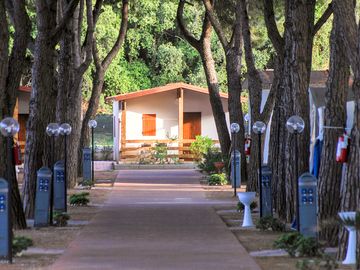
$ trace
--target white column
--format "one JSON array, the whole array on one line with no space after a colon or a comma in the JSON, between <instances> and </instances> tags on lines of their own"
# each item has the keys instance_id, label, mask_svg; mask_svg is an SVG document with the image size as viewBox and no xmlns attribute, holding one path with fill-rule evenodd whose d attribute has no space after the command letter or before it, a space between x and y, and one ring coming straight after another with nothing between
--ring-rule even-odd
<instances>
[{"instance_id":1,"label":"white column","mask_svg":"<svg viewBox=\"0 0 360 270\"><path fill-rule=\"evenodd\" d=\"M119 113L120 105L119 101L114 100L113 103L113 157L116 162L119 162L119 154L120 146L119 148L120 136L120 128Z\"/></svg>"}]
</instances>

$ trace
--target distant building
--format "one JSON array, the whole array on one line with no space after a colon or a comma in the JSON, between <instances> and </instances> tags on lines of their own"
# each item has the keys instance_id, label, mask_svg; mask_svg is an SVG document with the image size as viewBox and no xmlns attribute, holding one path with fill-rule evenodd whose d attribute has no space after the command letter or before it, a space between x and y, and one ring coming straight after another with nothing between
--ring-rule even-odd
<instances>
[{"instance_id":1,"label":"distant building","mask_svg":"<svg viewBox=\"0 0 360 270\"><path fill-rule=\"evenodd\" d=\"M208 136L217 143L218 137L210 103L208 89L184 83L172 83L167 85L120 95L108 97L106 101L112 101L113 105L114 129L114 159L124 161L133 159L137 157L143 148L151 146L158 142L163 143L171 144L174 154L184 159L188 159L186 148L194 139L198 135ZM227 121L229 121L228 112L228 95L224 93L220 94ZM243 99L242 102L247 102L247 99Z\"/></svg>"}]
</instances>

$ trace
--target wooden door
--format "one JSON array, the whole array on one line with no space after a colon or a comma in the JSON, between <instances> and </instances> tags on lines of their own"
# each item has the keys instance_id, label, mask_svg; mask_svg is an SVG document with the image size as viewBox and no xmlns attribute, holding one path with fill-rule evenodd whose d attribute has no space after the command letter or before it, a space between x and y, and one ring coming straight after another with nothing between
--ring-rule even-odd
<instances>
[{"instance_id":1,"label":"wooden door","mask_svg":"<svg viewBox=\"0 0 360 270\"><path fill-rule=\"evenodd\" d=\"M195 139L196 135L201 135L201 112L184 112L183 125L183 138L186 139Z\"/></svg>"}]
</instances>

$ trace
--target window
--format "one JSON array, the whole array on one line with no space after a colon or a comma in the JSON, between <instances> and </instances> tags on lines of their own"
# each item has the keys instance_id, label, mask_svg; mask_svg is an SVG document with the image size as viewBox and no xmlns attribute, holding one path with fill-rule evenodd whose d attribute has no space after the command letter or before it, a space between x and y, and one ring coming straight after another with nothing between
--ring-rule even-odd
<instances>
[{"instance_id":1,"label":"window","mask_svg":"<svg viewBox=\"0 0 360 270\"><path fill-rule=\"evenodd\" d=\"M145 136L156 136L156 114L143 114L142 119L142 135Z\"/></svg>"}]
</instances>

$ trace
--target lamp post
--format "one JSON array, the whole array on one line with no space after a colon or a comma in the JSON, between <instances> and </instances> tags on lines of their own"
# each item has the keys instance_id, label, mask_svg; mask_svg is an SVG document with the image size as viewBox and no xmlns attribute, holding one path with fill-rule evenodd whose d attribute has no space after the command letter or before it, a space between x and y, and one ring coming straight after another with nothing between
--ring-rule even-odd
<instances>
[{"instance_id":1,"label":"lamp post","mask_svg":"<svg viewBox=\"0 0 360 270\"><path fill-rule=\"evenodd\" d=\"M68 137L71 133L72 129L71 125L67 123L62 123L64 124L61 124L59 129L60 133L60 135L64 136L64 181L65 185L64 190L65 208L65 212L67 212L67 171L67 135Z\"/></svg>"},{"instance_id":2,"label":"lamp post","mask_svg":"<svg viewBox=\"0 0 360 270\"><path fill-rule=\"evenodd\" d=\"M55 123L49 123L47 127L46 128L46 134L51 137L50 156L50 162L49 166L51 170L52 174L51 180L50 197L50 225L53 225L53 210L54 186L54 162L55 142L55 137L59 135L60 131L60 127L59 124Z\"/></svg>"},{"instance_id":3,"label":"lamp post","mask_svg":"<svg viewBox=\"0 0 360 270\"><path fill-rule=\"evenodd\" d=\"M238 123L231 123L230 127L231 135L232 133L233 151L233 177L234 193L235 198L237 196L236 187L237 189L236 174L236 134L240 131L240 127Z\"/></svg>"},{"instance_id":4,"label":"lamp post","mask_svg":"<svg viewBox=\"0 0 360 270\"><path fill-rule=\"evenodd\" d=\"M12 263L12 218L11 211L12 207L11 198L12 191L11 174L12 176L11 170L13 170L14 159L13 152L13 136L18 132L20 128L18 123L14 118L8 117L3 119L0 123L0 131L3 136L7 138L7 159L6 174L6 179L8 183L8 217L7 215L8 221L8 228L7 232L8 238L7 251L7 255L9 263Z\"/></svg>"},{"instance_id":5,"label":"lamp post","mask_svg":"<svg viewBox=\"0 0 360 270\"><path fill-rule=\"evenodd\" d=\"M262 162L261 151L261 135L265 132L266 128L266 124L264 122L260 121L256 121L253 126L252 129L254 133L258 135L258 182L260 198L260 218L263 217L262 200L263 196L262 195L262 171L261 166Z\"/></svg>"},{"instance_id":6,"label":"lamp post","mask_svg":"<svg viewBox=\"0 0 360 270\"><path fill-rule=\"evenodd\" d=\"M300 226L299 205L299 194L298 173L298 134L302 133L304 129L305 125L304 121L300 116L294 115L288 119L286 123L286 127L288 131L289 132L295 135L295 166L296 186L296 225L297 231L300 231Z\"/></svg>"},{"instance_id":7,"label":"lamp post","mask_svg":"<svg viewBox=\"0 0 360 270\"><path fill-rule=\"evenodd\" d=\"M91 170L92 174L92 185L94 185L94 180L95 182L94 175L94 150L95 152L94 145L94 130L97 126L97 121L95 120L90 120L88 124L89 128L91 128L92 145L92 172Z\"/></svg>"}]
</instances>

